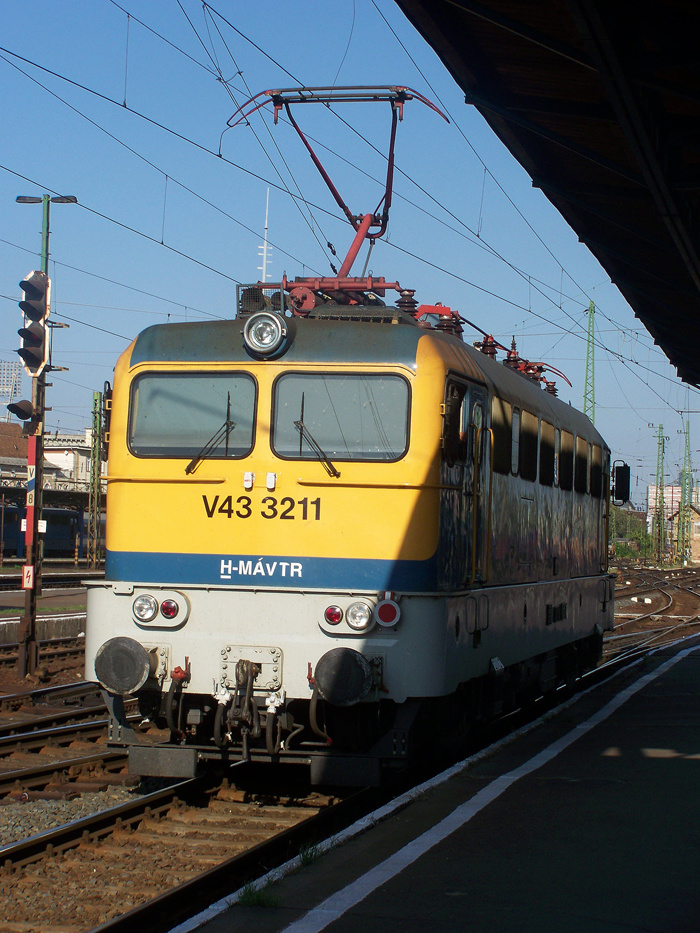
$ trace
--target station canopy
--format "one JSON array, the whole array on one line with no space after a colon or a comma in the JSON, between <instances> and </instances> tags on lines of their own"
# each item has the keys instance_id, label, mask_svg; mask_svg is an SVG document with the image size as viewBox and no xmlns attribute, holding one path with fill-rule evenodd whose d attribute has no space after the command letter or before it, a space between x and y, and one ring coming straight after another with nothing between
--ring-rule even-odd
<instances>
[{"instance_id":1,"label":"station canopy","mask_svg":"<svg viewBox=\"0 0 700 933\"><path fill-rule=\"evenodd\" d=\"M396 0L398 5L439 56L476 109L595 256L684 381L700 386L700 53L700 4L677 0L642 5L624 0L544 0L471 3L467 0Z\"/></svg>"}]
</instances>

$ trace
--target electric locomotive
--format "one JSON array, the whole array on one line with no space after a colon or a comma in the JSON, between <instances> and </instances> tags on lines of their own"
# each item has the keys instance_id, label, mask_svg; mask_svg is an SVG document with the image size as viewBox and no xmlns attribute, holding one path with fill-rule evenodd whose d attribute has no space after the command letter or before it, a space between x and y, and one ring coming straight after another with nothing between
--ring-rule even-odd
<instances>
[{"instance_id":1,"label":"electric locomotive","mask_svg":"<svg viewBox=\"0 0 700 933\"><path fill-rule=\"evenodd\" d=\"M460 316L446 307L418 305L411 291L377 278L351 278L348 270L377 213L356 218L356 240L337 276L240 287L234 320L153 326L141 333L117 362L110 408L105 582L89 582L85 677L99 681L110 709L110 742L128 747L132 772L187 777L208 763L245 759L307 764L314 783L371 783L416 752L459 737L476 720L573 678L599 659L603 632L613 626L613 581L606 567L610 451L589 419L555 397L540 365L521 360L513 350L499 363L491 337L477 349L462 342ZM136 728L125 712L128 698L136 698L144 723ZM384 304L387 291L399 293L395 306Z\"/></svg>"}]
</instances>

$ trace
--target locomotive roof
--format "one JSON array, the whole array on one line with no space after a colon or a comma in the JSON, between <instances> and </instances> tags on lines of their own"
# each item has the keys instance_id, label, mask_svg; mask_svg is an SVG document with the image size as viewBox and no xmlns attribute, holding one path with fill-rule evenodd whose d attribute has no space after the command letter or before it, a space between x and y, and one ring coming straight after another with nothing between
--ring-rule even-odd
<instances>
[{"instance_id":1,"label":"locomotive roof","mask_svg":"<svg viewBox=\"0 0 700 933\"><path fill-rule=\"evenodd\" d=\"M544 391L537 382L498 361L492 359L472 347L464 345L471 359L476 362L483 374L485 382L500 396L517 406L540 415L557 427L561 427L607 448L605 441L587 416L570 404Z\"/></svg>"},{"instance_id":2,"label":"locomotive roof","mask_svg":"<svg viewBox=\"0 0 700 933\"><path fill-rule=\"evenodd\" d=\"M286 319L294 322L299 332L283 356L286 363L302 363L312 361L332 361L342 363L365 362L378 363L387 361L415 368L417 340L428 331L416 325L414 320L396 309L385 309L397 312L397 324L382 325L347 319L306 318ZM245 316L233 320L157 325L148 328L137 337L131 356L131 366L146 362L219 362L250 363L252 359L243 342L242 335Z\"/></svg>"},{"instance_id":3,"label":"locomotive roof","mask_svg":"<svg viewBox=\"0 0 700 933\"><path fill-rule=\"evenodd\" d=\"M426 337L440 345L448 367L458 370L461 363L469 375L515 405L540 414L552 423L606 446L602 437L587 416L568 404L544 391L537 382L492 359L458 338L435 329L422 327L410 316L394 308L366 309L336 307L336 313L330 316L293 319L298 332L283 356L286 365L316 362L393 364L415 369L419 341ZM131 352L130 367L150 362L165 363L218 363L251 364L252 358L245 348L242 336L244 317L230 320L153 325L142 332L136 339ZM342 311L352 312L354 320L345 319Z\"/></svg>"}]
</instances>

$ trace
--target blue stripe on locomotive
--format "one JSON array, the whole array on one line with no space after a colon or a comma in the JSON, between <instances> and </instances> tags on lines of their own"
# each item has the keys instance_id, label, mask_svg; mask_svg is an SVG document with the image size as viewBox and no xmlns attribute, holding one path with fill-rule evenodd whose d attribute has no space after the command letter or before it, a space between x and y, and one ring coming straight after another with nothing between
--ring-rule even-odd
<instances>
[{"instance_id":1,"label":"blue stripe on locomotive","mask_svg":"<svg viewBox=\"0 0 700 933\"><path fill-rule=\"evenodd\" d=\"M118 552L108 550L106 556L106 581L128 580L171 585L230 585L293 589L365 589L374 591L431 592L437 589L437 556L424 561L323 558L300 556L261 556L218 554L185 554L138 552Z\"/></svg>"}]
</instances>

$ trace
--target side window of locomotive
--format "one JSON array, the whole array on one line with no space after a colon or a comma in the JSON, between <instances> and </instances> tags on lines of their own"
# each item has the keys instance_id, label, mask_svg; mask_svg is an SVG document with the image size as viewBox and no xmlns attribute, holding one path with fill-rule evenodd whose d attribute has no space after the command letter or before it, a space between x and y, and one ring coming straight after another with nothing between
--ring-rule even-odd
<instances>
[{"instance_id":1,"label":"side window of locomotive","mask_svg":"<svg viewBox=\"0 0 700 933\"><path fill-rule=\"evenodd\" d=\"M561 489L567 491L571 491L573 487L574 447L574 437L570 432L562 430L560 438L559 484Z\"/></svg>"},{"instance_id":2,"label":"side window of locomotive","mask_svg":"<svg viewBox=\"0 0 700 933\"><path fill-rule=\"evenodd\" d=\"M510 474L511 468L512 409L510 404L494 395L491 406L491 427L493 434L493 471L502 474Z\"/></svg>"},{"instance_id":3,"label":"side window of locomotive","mask_svg":"<svg viewBox=\"0 0 700 933\"><path fill-rule=\"evenodd\" d=\"M256 399L256 383L248 373L177 373L146 373L136 378L131 389L128 441L131 452L139 457L185 458L195 457L206 449L206 457L216 459L245 457L253 447Z\"/></svg>"},{"instance_id":4,"label":"side window of locomotive","mask_svg":"<svg viewBox=\"0 0 700 933\"><path fill-rule=\"evenodd\" d=\"M514 476L518 474L519 462L520 438L520 411L517 409L513 409L512 416L511 449L511 472Z\"/></svg>"},{"instance_id":5,"label":"side window of locomotive","mask_svg":"<svg viewBox=\"0 0 700 933\"><path fill-rule=\"evenodd\" d=\"M446 387L444 407L443 440L442 438L443 457L448 466L452 466L458 461L463 461L467 459L469 442L469 404L468 387L461 383L449 381Z\"/></svg>"},{"instance_id":6,"label":"side window of locomotive","mask_svg":"<svg viewBox=\"0 0 700 933\"><path fill-rule=\"evenodd\" d=\"M574 488L576 492L585 493L588 491L588 444L585 439L577 436L576 441L575 474L574 479Z\"/></svg>"},{"instance_id":7,"label":"side window of locomotive","mask_svg":"<svg viewBox=\"0 0 700 933\"><path fill-rule=\"evenodd\" d=\"M272 446L276 454L284 459L318 460L321 453L332 460L394 461L404 456L408 443L409 415L409 383L401 376L390 374L338 373L315 373L288 373L279 377L274 384Z\"/></svg>"},{"instance_id":8,"label":"side window of locomotive","mask_svg":"<svg viewBox=\"0 0 700 933\"><path fill-rule=\"evenodd\" d=\"M540 422L539 468L539 480L542 485L553 486L555 479L555 431L553 426L545 421Z\"/></svg>"},{"instance_id":9,"label":"side window of locomotive","mask_svg":"<svg viewBox=\"0 0 700 933\"><path fill-rule=\"evenodd\" d=\"M519 457L519 473L522 478L533 482L537 477L538 426L538 420L537 416L527 411L523 410L521 414L520 446Z\"/></svg>"},{"instance_id":10,"label":"side window of locomotive","mask_svg":"<svg viewBox=\"0 0 700 933\"><path fill-rule=\"evenodd\" d=\"M590 491L592 496L599 498L602 496L603 484L603 457L602 448L597 445L592 445L590 477Z\"/></svg>"}]
</instances>

